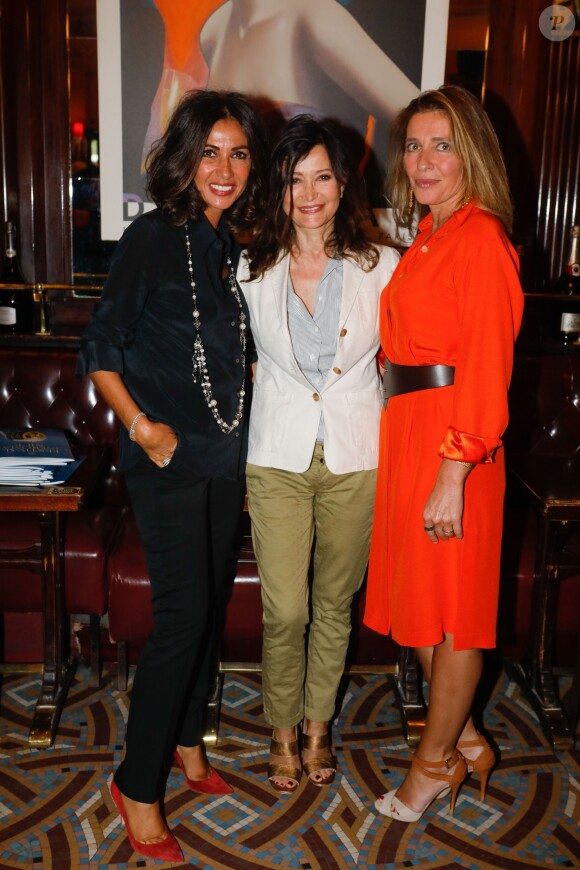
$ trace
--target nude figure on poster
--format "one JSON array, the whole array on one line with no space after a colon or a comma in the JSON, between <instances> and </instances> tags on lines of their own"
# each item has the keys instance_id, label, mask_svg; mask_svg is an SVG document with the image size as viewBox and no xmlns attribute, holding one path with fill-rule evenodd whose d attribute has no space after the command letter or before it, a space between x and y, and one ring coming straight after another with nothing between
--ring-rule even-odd
<instances>
[{"instance_id":1,"label":"nude figure on poster","mask_svg":"<svg viewBox=\"0 0 580 870\"><path fill-rule=\"evenodd\" d=\"M387 123L394 113L418 94L419 89L382 50L338 0L196 0L154 0L164 22L166 38L163 75L155 98L143 151L145 156L151 144L162 132L172 111L183 93L192 88L235 89L252 96L268 99L286 118L305 110L316 115L332 115L356 127L370 147L376 119Z\"/></svg>"}]
</instances>

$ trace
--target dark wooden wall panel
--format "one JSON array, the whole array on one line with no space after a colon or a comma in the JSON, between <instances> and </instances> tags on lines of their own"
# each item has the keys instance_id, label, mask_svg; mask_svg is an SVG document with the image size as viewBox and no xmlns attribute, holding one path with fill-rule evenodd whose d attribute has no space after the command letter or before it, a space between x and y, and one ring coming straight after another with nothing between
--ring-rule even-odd
<instances>
[{"instance_id":1,"label":"dark wooden wall panel","mask_svg":"<svg viewBox=\"0 0 580 870\"><path fill-rule=\"evenodd\" d=\"M70 177L70 133L68 85L67 0L43 0L46 27L41 36L41 64L39 87L42 94L42 137L44 156L44 188L46 196L42 213L38 214L38 232L44 232L44 243L47 253L47 282L71 281L71 218L69 189Z\"/></svg>"},{"instance_id":2,"label":"dark wooden wall panel","mask_svg":"<svg viewBox=\"0 0 580 870\"><path fill-rule=\"evenodd\" d=\"M544 124L545 131L538 198L537 219L537 239L549 257L549 272L552 280L559 275L564 265L568 246L568 229L575 223L580 222L580 212L578 208L580 170L580 121L578 92L580 85L580 38L572 37L560 43L551 43L548 64L548 94L545 107Z\"/></svg>"},{"instance_id":3,"label":"dark wooden wall panel","mask_svg":"<svg viewBox=\"0 0 580 870\"><path fill-rule=\"evenodd\" d=\"M561 270L570 225L580 217L574 209L578 199L580 118L578 112L579 53L580 39L575 35L561 42L552 42L541 34L538 24L539 15L547 6L546 0L491 0L489 42L485 81L485 105L502 144L515 206L514 238L524 249L522 269L526 290L549 289Z\"/></svg>"},{"instance_id":4,"label":"dark wooden wall panel","mask_svg":"<svg viewBox=\"0 0 580 870\"><path fill-rule=\"evenodd\" d=\"M2 133L5 155L5 163L3 179L5 186L6 203L3 202L3 214L6 207L8 219L16 222L18 231L17 244L21 253L21 264L27 278L33 278L32 256L27 256L32 250L31 228L32 180L30 161L31 148L25 144L31 141L30 123L32 118L29 113L20 113L17 108L23 104L28 106L30 101L29 66L26 45L27 36L28 4L23 0L22 6L25 14L19 14L18 4L2 0L1 13L3 108L3 126ZM5 246L2 239L2 253Z\"/></svg>"},{"instance_id":5,"label":"dark wooden wall panel","mask_svg":"<svg viewBox=\"0 0 580 870\"><path fill-rule=\"evenodd\" d=\"M70 157L69 151L67 23L67 0L1 0L1 57L4 104L4 127L6 195L8 216L17 223L21 265L27 280L53 283L71 281L71 250L70 207L68 194Z\"/></svg>"}]
</instances>

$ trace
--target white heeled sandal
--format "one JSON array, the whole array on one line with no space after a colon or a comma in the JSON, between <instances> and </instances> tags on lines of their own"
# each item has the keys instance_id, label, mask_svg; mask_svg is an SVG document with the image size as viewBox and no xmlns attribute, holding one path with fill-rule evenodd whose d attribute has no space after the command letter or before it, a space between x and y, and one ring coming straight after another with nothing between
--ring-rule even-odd
<instances>
[{"instance_id":1,"label":"white heeled sandal","mask_svg":"<svg viewBox=\"0 0 580 870\"><path fill-rule=\"evenodd\" d=\"M458 789L467 776L467 766L464 758L456 749L453 754L441 761L433 762L419 758L416 754L412 756L411 762L423 775L442 782L442 787L419 812L415 811L406 806L397 796L398 789L394 789L378 798L375 804L375 808L380 814L403 822L410 823L418 821L436 798L444 796L451 792L451 804L450 811L453 815ZM454 767L453 772L447 774L433 771L427 768L439 767L443 765L449 770Z\"/></svg>"}]
</instances>

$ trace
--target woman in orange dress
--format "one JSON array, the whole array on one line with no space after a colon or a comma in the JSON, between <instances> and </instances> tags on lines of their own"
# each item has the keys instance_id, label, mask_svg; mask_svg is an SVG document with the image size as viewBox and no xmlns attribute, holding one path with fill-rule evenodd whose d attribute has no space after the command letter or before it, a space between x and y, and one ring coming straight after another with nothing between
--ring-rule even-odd
<instances>
[{"instance_id":1,"label":"woman in orange dress","mask_svg":"<svg viewBox=\"0 0 580 870\"><path fill-rule=\"evenodd\" d=\"M376 800L378 812L403 821L417 821L437 795L451 791L452 810L458 788L469 770L481 774L482 794L496 757L474 726L470 711L482 666L482 649L495 647L505 469L501 437L508 421L507 394L512 368L514 342L521 320L523 301L515 252L506 234L511 227L512 210L505 170L496 136L478 100L462 88L447 86L423 93L399 114L391 128L390 197L400 224L411 227L416 203L429 209L419 226L417 238L401 261L381 298L381 341L385 355L385 394L390 396L381 421L379 472L367 591L365 624L415 649L431 691L426 727L403 785Z\"/></svg>"}]
</instances>

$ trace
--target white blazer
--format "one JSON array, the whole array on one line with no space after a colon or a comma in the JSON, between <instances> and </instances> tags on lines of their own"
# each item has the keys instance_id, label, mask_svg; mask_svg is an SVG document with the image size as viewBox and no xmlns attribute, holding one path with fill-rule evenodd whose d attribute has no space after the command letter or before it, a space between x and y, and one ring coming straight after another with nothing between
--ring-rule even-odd
<instances>
[{"instance_id":1,"label":"white blazer","mask_svg":"<svg viewBox=\"0 0 580 870\"><path fill-rule=\"evenodd\" d=\"M248 265L245 255L240 260L238 279L249 308L251 328L258 356L250 419L248 463L303 473L310 466L321 415L324 415L325 437L324 445L325 461L330 471L336 474L377 468L378 462L378 436L382 397L376 359L379 342L378 313L380 293L389 280L400 256L391 248L380 246L380 262L374 270L366 272L350 259L343 259L343 289L336 354L324 386L319 394L303 374L294 356L287 315L287 293L290 257L286 256L261 278L248 282Z\"/></svg>"}]
</instances>

